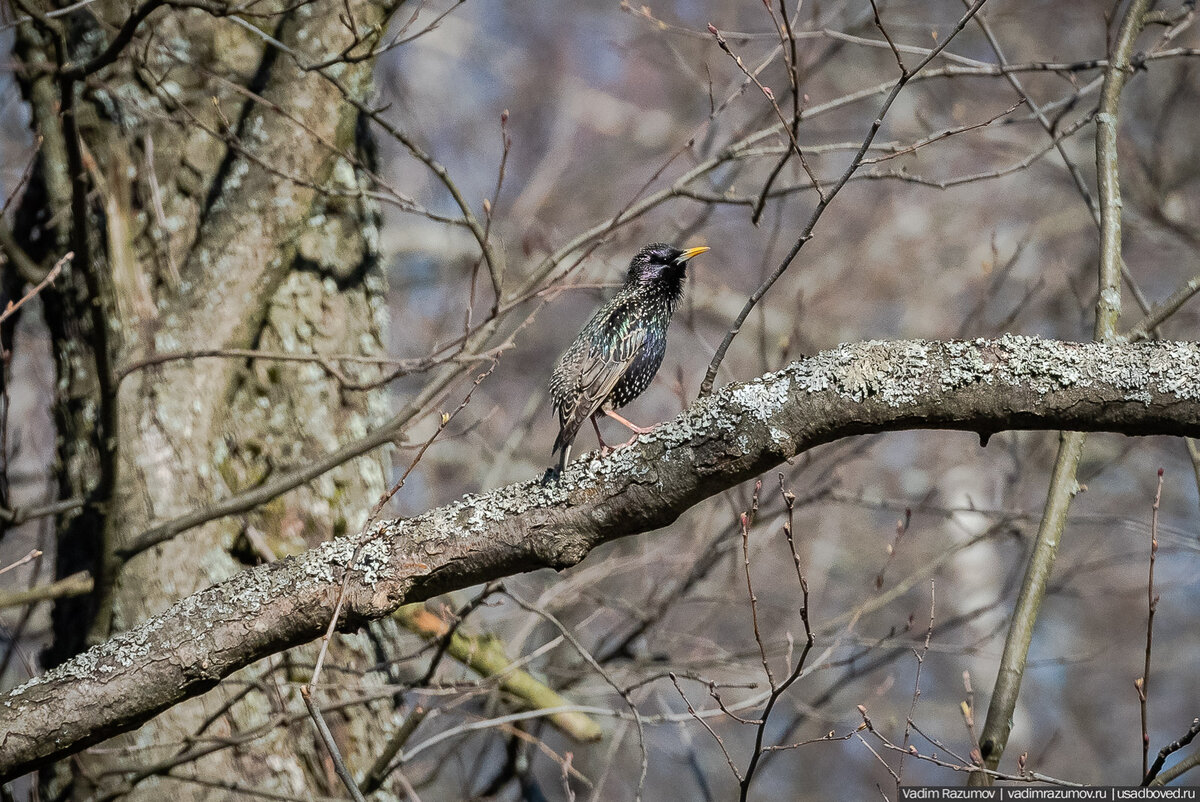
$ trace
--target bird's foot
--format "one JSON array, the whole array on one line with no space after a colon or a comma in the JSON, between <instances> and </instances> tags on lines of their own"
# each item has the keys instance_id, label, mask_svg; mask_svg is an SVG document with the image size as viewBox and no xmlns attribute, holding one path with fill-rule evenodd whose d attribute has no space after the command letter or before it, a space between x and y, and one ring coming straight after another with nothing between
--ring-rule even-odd
<instances>
[{"instance_id":1,"label":"bird's foot","mask_svg":"<svg viewBox=\"0 0 1200 802\"><path fill-rule=\"evenodd\" d=\"M627 446L636 440L637 435L647 434L654 430L657 425L653 425L648 427L643 427L633 423L612 410L604 410L606 415L620 423L633 432L635 436L621 447Z\"/></svg>"},{"instance_id":2,"label":"bird's foot","mask_svg":"<svg viewBox=\"0 0 1200 802\"><path fill-rule=\"evenodd\" d=\"M622 449L626 448L634 444L639 438L643 434L650 432L653 428L647 428L643 430L635 432L630 438L630 439L614 448L613 450Z\"/></svg>"},{"instance_id":3,"label":"bird's foot","mask_svg":"<svg viewBox=\"0 0 1200 802\"><path fill-rule=\"evenodd\" d=\"M593 414L590 419L594 429L598 443L599 443L601 456L604 457L608 456L614 449L605 442L600 432L595 414Z\"/></svg>"},{"instance_id":4,"label":"bird's foot","mask_svg":"<svg viewBox=\"0 0 1200 802\"><path fill-rule=\"evenodd\" d=\"M628 440L612 449L614 451L626 448L637 442L641 436L650 433L655 430L658 426L653 426L649 427L637 427L633 434Z\"/></svg>"}]
</instances>

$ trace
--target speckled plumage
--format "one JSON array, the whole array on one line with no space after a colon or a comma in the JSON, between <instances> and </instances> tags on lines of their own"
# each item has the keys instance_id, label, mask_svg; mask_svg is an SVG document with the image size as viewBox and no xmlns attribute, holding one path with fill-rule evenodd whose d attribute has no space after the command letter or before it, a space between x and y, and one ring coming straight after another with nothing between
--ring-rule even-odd
<instances>
[{"instance_id":1,"label":"speckled plumage","mask_svg":"<svg viewBox=\"0 0 1200 802\"><path fill-rule=\"evenodd\" d=\"M553 449L560 454L558 472L564 468L570 456L571 445L583 423L594 416L628 404L649 386L664 358L668 326L682 293L687 261L709 248L678 249L663 243L653 243L642 248L631 261L625 283L617 294L597 311L557 362L550 383L552 401L559 418L560 430Z\"/></svg>"}]
</instances>

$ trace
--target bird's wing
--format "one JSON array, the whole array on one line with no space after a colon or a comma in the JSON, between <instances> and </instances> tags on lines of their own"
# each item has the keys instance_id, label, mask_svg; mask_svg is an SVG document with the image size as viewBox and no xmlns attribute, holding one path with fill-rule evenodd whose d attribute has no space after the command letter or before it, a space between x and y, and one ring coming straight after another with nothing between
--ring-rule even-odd
<instances>
[{"instance_id":1,"label":"bird's wing","mask_svg":"<svg viewBox=\"0 0 1200 802\"><path fill-rule=\"evenodd\" d=\"M595 412L608 398L616 385L625 374L636 357L645 344L647 338L645 328L635 327L626 332L606 350L593 346L581 365L580 378L581 393L590 407L589 416Z\"/></svg>"},{"instance_id":2,"label":"bird's wing","mask_svg":"<svg viewBox=\"0 0 1200 802\"><path fill-rule=\"evenodd\" d=\"M608 349L592 344L579 367L577 393L573 395L574 404L569 408L562 410L560 439L564 443L569 443L586 420L602 406L646 342L646 330L636 326L611 342Z\"/></svg>"}]
</instances>

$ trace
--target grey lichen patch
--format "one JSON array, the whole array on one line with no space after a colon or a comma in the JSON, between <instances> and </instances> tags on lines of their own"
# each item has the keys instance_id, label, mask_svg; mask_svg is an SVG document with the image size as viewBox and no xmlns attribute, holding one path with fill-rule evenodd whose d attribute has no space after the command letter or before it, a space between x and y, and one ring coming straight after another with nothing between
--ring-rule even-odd
<instances>
[{"instance_id":1,"label":"grey lichen patch","mask_svg":"<svg viewBox=\"0 0 1200 802\"><path fill-rule=\"evenodd\" d=\"M606 458L602 458L599 451L592 452L588 467L591 476L599 479L610 485L622 485L630 482L651 483L657 481L657 474L651 461L647 460L644 452L636 448L631 447L618 449ZM663 436L673 432L669 425L637 438L639 443L650 444L663 441Z\"/></svg>"},{"instance_id":2,"label":"grey lichen patch","mask_svg":"<svg viewBox=\"0 0 1200 802\"><path fill-rule=\"evenodd\" d=\"M394 542L411 531L410 521L383 521L372 525L368 531L332 539L297 556L296 568L305 580L317 584L328 584L340 580L342 570L349 568L363 585L373 588L388 571L389 567L396 558Z\"/></svg>"},{"instance_id":3,"label":"grey lichen patch","mask_svg":"<svg viewBox=\"0 0 1200 802\"><path fill-rule=\"evenodd\" d=\"M730 408L735 393L742 392L747 385L733 385L722 389L712 396L697 401L683 414L670 423L656 430L652 435L669 449L704 438L723 437L736 430L741 425L740 414L732 414ZM760 399L759 390L747 389L742 397L746 404L756 405ZM754 385L766 383L769 379L763 378L749 384Z\"/></svg>"},{"instance_id":4,"label":"grey lichen patch","mask_svg":"<svg viewBox=\"0 0 1200 802\"><path fill-rule=\"evenodd\" d=\"M1150 349L1149 366L1146 376L1152 388L1162 393L1172 395L1182 399L1193 400L1200 399L1200 351L1194 346L1187 350L1169 349L1169 344L1148 342L1140 345L1141 349ZM1133 372L1126 370L1126 374Z\"/></svg>"},{"instance_id":5,"label":"grey lichen patch","mask_svg":"<svg viewBox=\"0 0 1200 802\"><path fill-rule=\"evenodd\" d=\"M1040 394L1069 389L1107 385L1123 391L1125 400L1150 404L1155 394L1171 395L1182 400L1200 400L1200 351L1190 343L1148 342L1131 346L1106 343L1071 343L1010 334L997 339L946 343L941 346L947 358L941 381L943 389L956 389L978 381L1027 387Z\"/></svg>"},{"instance_id":6,"label":"grey lichen patch","mask_svg":"<svg viewBox=\"0 0 1200 802\"><path fill-rule=\"evenodd\" d=\"M941 374L941 386L943 390L959 390L978 383L990 384L994 381L996 364L994 358L987 358L982 346L986 341L978 340L974 342L951 341L943 344L942 348L947 358Z\"/></svg>"},{"instance_id":7,"label":"grey lichen patch","mask_svg":"<svg viewBox=\"0 0 1200 802\"><path fill-rule=\"evenodd\" d=\"M772 420L788 402L791 385L787 375L772 378L772 379L752 382L736 386L730 394L731 400L742 407L749 415L761 423L765 424Z\"/></svg>"},{"instance_id":8,"label":"grey lichen patch","mask_svg":"<svg viewBox=\"0 0 1200 802\"><path fill-rule=\"evenodd\" d=\"M392 553L391 544L385 539L376 537L366 540L359 550L358 556L353 565L352 569L361 573L363 582L366 586L374 588L382 572L386 570Z\"/></svg>"},{"instance_id":9,"label":"grey lichen patch","mask_svg":"<svg viewBox=\"0 0 1200 802\"><path fill-rule=\"evenodd\" d=\"M468 494L445 506L409 520L407 529L411 537L426 547L460 537L477 537L492 529L497 525L535 508L556 506L565 500L568 490L562 483L551 483L543 486L535 482L527 482L480 494Z\"/></svg>"},{"instance_id":10,"label":"grey lichen patch","mask_svg":"<svg viewBox=\"0 0 1200 802\"><path fill-rule=\"evenodd\" d=\"M999 358L997 376L1006 384L1024 385L1041 394L1069 388L1092 386L1093 380L1087 369L1093 360L1088 351L1095 345L1065 343L1018 335L1007 334L996 340L996 347Z\"/></svg>"},{"instance_id":11,"label":"grey lichen patch","mask_svg":"<svg viewBox=\"0 0 1200 802\"><path fill-rule=\"evenodd\" d=\"M51 684L63 681L103 682L106 678L128 669L144 665L155 656L178 647L172 644L200 648L210 641L212 631L240 619L252 618L264 606L295 589L294 576L288 572L261 567L242 573L229 582L182 599L137 627L117 635L9 692L8 698L13 699L42 684Z\"/></svg>"},{"instance_id":12,"label":"grey lichen patch","mask_svg":"<svg viewBox=\"0 0 1200 802\"><path fill-rule=\"evenodd\" d=\"M163 645L179 635L177 624L181 610L189 609L185 603L190 601L195 606L195 597L189 597L160 614L149 619L141 626L117 635L18 687L9 692L8 698L15 698L42 684L51 684L63 681L102 681L105 677L145 662L153 652L161 649Z\"/></svg>"},{"instance_id":13,"label":"grey lichen patch","mask_svg":"<svg viewBox=\"0 0 1200 802\"><path fill-rule=\"evenodd\" d=\"M797 377L801 388L811 392L833 389L841 396L860 402L869 398L877 398L892 407L899 407L910 403L928 391L929 345L921 341L905 341L893 342L870 341L840 346L836 349L819 354L803 362L804 368L803 375Z\"/></svg>"},{"instance_id":14,"label":"grey lichen patch","mask_svg":"<svg viewBox=\"0 0 1200 802\"><path fill-rule=\"evenodd\" d=\"M351 537L346 536L328 541L298 556L298 568L305 576L317 581L327 583L333 582L335 578L335 568L344 568L349 564L355 549L355 545Z\"/></svg>"}]
</instances>

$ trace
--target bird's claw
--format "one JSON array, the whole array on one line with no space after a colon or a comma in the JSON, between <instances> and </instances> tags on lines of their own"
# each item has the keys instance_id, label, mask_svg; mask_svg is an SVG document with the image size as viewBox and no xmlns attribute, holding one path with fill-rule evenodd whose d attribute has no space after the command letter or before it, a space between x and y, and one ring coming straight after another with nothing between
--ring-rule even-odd
<instances>
[{"instance_id":1,"label":"bird's claw","mask_svg":"<svg viewBox=\"0 0 1200 802\"><path fill-rule=\"evenodd\" d=\"M600 450L601 457L606 457L618 451L626 448L634 444L640 437L640 433L636 433L628 440L615 446L602 443Z\"/></svg>"}]
</instances>

